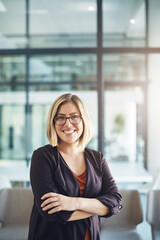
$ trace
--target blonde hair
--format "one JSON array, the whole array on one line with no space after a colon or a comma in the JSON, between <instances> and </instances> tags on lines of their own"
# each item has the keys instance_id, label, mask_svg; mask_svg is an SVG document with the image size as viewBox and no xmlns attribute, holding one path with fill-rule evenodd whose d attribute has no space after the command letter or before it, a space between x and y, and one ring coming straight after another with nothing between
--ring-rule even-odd
<instances>
[{"instance_id":1,"label":"blonde hair","mask_svg":"<svg viewBox=\"0 0 160 240\"><path fill-rule=\"evenodd\" d=\"M47 137L49 141L52 146L58 146L58 136L56 132L55 127L54 119L57 113L60 106L68 102L73 102L78 108L82 116L83 126L83 132L79 139L78 145L82 147L83 150L91 139L92 135L92 125L88 112L81 99L76 95L72 95L71 93L67 93L60 96L55 100L51 106L49 111L47 120L46 131Z\"/></svg>"}]
</instances>

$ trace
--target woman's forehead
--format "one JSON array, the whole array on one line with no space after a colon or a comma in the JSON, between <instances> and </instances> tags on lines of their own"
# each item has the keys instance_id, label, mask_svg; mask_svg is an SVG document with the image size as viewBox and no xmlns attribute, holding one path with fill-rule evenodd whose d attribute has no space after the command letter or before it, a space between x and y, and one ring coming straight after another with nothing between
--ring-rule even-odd
<instances>
[{"instance_id":1,"label":"woman's forehead","mask_svg":"<svg viewBox=\"0 0 160 240\"><path fill-rule=\"evenodd\" d=\"M57 112L57 114L66 114L64 115L68 114L79 113L80 114L79 108L78 107L74 102L70 101L70 102L65 103L60 106Z\"/></svg>"}]
</instances>

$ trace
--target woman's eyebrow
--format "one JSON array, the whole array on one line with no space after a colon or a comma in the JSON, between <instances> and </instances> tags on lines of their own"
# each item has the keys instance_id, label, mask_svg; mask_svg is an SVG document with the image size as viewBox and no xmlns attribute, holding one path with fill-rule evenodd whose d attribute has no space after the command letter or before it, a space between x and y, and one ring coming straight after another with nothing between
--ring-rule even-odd
<instances>
[{"instance_id":1,"label":"woman's eyebrow","mask_svg":"<svg viewBox=\"0 0 160 240\"><path fill-rule=\"evenodd\" d=\"M74 113L70 113L69 115L78 114L77 112L72 112ZM58 113L57 115L61 115L66 116L66 115L62 113Z\"/></svg>"}]
</instances>

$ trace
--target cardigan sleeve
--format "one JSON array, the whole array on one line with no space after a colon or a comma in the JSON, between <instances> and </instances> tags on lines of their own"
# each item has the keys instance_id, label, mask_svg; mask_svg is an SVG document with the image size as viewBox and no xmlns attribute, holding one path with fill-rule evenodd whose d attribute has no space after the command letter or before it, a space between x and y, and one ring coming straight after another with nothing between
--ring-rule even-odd
<instances>
[{"instance_id":1,"label":"cardigan sleeve","mask_svg":"<svg viewBox=\"0 0 160 240\"><path fill-rule=\"evenodd\" d=\"M47 211L43 211L41 207L42 202L41 197L45 194L51 192L59 193L54 180L54 173L53 164L48 153L44 151L37 150L33 153L32 157L30 173L30 180L33 193L36 207L41 216L47 221L60 222L65 224L71 216L73 212L74 211L60 211L56 213L50 214L49 215Z\"/></svg>"},{"instance_id":2,"label":"cardigan sleeve","mask_svg":"<svg viewBox=\"0 0 160 240\"><path fill-rule=\"evenodd\" d=\"M121 204L122 198L119 192L116 184L112 176L106 160L102 153L101 160L102 172L103 176L102 177L102 188L100 196L96 197L96 199L97 199L109 208L109 213L102 217L109 217L118 213L119 213L122 206Z\"/></svg>"}]
</instances>

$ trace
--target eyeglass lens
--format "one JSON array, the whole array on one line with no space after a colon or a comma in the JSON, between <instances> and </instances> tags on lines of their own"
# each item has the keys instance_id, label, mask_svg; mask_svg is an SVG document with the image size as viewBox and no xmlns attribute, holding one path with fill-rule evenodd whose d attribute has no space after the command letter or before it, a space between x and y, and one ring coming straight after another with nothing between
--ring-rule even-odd
<instances>
[{"instance_id":1,"label":"eyeglass lens","mask_svg":"<svg viewBox=\"0 0 160 240\"><path fill-rule=\"evenodd\" d=\"M65 124L67 119L69 119L70 123L75 124L76 124L80 123L81 119L81 116L79 115L75 115L68 117L60 116L56 116L55 120L56 124L60 125L64 125Z\"/></svg>"}]
</instances>

